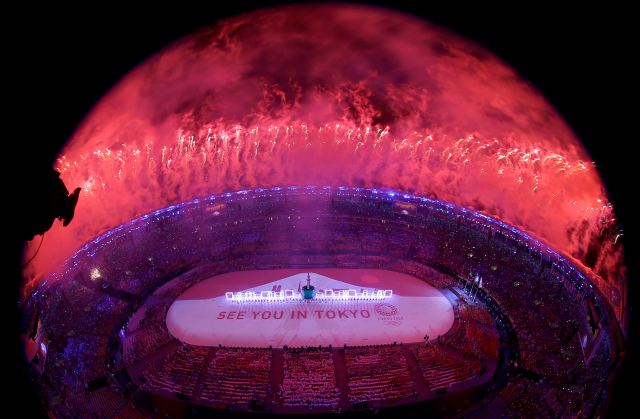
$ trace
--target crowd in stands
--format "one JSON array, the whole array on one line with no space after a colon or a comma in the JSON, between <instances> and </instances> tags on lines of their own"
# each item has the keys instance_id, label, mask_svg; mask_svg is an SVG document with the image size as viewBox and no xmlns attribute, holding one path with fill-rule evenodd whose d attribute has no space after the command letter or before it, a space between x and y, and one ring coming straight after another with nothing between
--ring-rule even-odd
<instances>
[{"instance_id":1,"label":"crowd in stands","mask_svg":"<svg viewBox=\"0 0 640 419\"><path fill-rule=\"evenodd\" d=\"M339 396L331 350L325 349L309 348L307 349L289 349L284 351L284 376L280 393L283 405L292 407L303 406L312 408L319 407L337 407Z\"/></svg>"},{"instance_id":2,"label":"crowd in stands","mask_svg":"<svg viewBox=\"0 0 640 419\"><path fill-rule=\"evenodd\" d=\"M459 308L459 313L461 318L465 321L473 321L480 324L491 328L495 328L495 322L488 310L484 307L478 303L476 304L462 304Z\"/></svg>"},{"instance_id":3,"label":"crowd in stands","mask_svg":"<svg viewBox=\"0 0 640 419\"><path fill-rule=\"evenodd\" d=\"M480 362L472 359L463 359L462 357L453 355L452 353L438 346L432 344L415 347L414 354L422 372L424 379L431 391L446 390L453 385L458 384L476 377L481 372L482 366Z\"/></svg>"},{"instance_id":4,"label":"crowd in stands","mask_svg":"<svg viewBox=\"0 0 640 419\"><path fill-rule=\"evenodd\" d=\"M554 409L549 406L548 399L548 391L542 384L533 382L519 377L514 377L500 394L501 402L504 403L505 407L502 417L507 418L517 417L546 418L556 417Z\"/></svg>"},{"instance_id":5,"label":"crowd in stands","mask_svg":"<svg viewBox=\"0 0 640 419\"><path fill-rule=\"evenodd\" d=\"M456 281L454 278L449 275L444 274L426 265L413 261L400 259L393 264L389 268L410 274L427 282L438 289L444 289L455 285Z\"/></svg>"},{"instance_id":6,"label":"crowd in stands","mask_svg":"<svg viewBox=\"0 0 640 419\"><path fill-rule=\"evenodd\" d=\"M445 387L452 376L455 383L471 373L455 364L464 360L473 374L478 374L473 360L493 359L501 344L495 329L511 324L517 336L504 344L517 349L515 366L538 378L542 384L516 383L503 391L512 412L526 412L528 402L540 397L555 416L575 416L582 412L592 412L609 376L616 351L615 343L604 326L589 324L587 305L597 318L608 318L607 307L568 265L522 235L449 206L417 202L415 211L399 213L389 198L351 189L338 193L299 189L295 192L265 192L254 200L250 195L235 195L155 214L115 230L85 246L38 295L29 297L38 302L43 338L48 347L42 382L46 400L69 400L55 404L54 411L62 405L78 403L69 393L81 394L88 382L109 372L111 347L124 322L160 288L169 284L143 318L138 329L125 336L121 349L125 365L137 364L172 341L163 324L166 306L182 291L201 279L227 271L273 267L328 266L392 269L413 274L440 287L450 287L471 270L483 277L483 289L507 317L495 323L483 310L461 308L460 327L440 339L443 347L439 352L427 346L415 355L427 381ZM149 362L146 388L159 388L224 403L234 403L234 396L214 389L224 387L214 381L196 390L201 371L193 367L195 361L205 364L208 350L199 352L183 345L163 363ZM360 371L358 355L348 360L349 401L373 399L357 385L377 378ZM256 364L257 388L249 387L245 401L267 393L270 357L266 355L251 355L246 363ZM411 395L412 390L401 377L390 395ZM217 348L209 367L216 367L218 357L231 349ZM444 365L450 375L439 374L433 365ZM401 375L402 361L397 361L393 374ZM228 375L242 380L241 369ZM450 358L451 351L461 353L462 358ZM598 338L600 345L587 345ZM207 208L219 204L215 212Z\"/></svg>"},{"instance_id":7,"label":"crowd in stands","mask_svg":"<svg viewBox=\"0 0 640 419\"><path fill-rule=\"evenodd\" d=\"M271 356L271 349L220 348L215 348L215 356L208 366L200 387L200 398L207 402L225 406L244 406L253 401L264 402L268 391Z\"/></svg>"},{"instance_id":8,"label":"crowd in stands","mask_svg":"<svg viewBox=\"0 0 640 419\"><path fill-rule=\"evenodd\" d=\"M133 402L130 402L114 416L118 419L148 419L149 415L140 411Z\"/></svg>"},{"instance_id":9,"label":"crowd in stands","mask_svg":"<svg viewBox=\"0 0 640 419\"><path fill-rule=\"evenodd\" d=\"M533 275L527 278L520 274L521 281L540 281L544 285L548 285L546 289L524 285L500 284L495 281L486 281L492 296L508 314L517 334L520 358L517 366L540 378L545 384L544 389L549 406L560 415L574 416L583 407L582 396L576 401L576 393L582 393L590 381L589 377L593 376L594 370L586 367L579 339L580 333L588 334L586 327L575 314L580 311L580 302L563 287L559 287L555 281L543 274L541 278L537 278ZM504 267L503 275L515 279L514 271ZM609 351L605 344L600 350ZM525 256L523 264L530 258ZM523 402L528 399L522 398Z\"/></svg>"},{"instance_id":10,"label":"crowd in stands","mask_svg":"<svg viewBox=\"0 0 640 419\"><path fill-rule=\"evenodd\" d=\"M205 362L209 353L209 348L192 346L187 344L181 344L176 352L166 357L150 362L144 372L143 379L142 388L152 391L164 391L170 393L183 395L187 397L191 397L201 373L201 369Z\"/></svg>"},{"instance_id":11,"label":"crowd in stands","mask_svg":"<svg viewBox=\"0 0 640 419\"><path fill-rule=\"evenodd\" d=\"M169 333L165 325L161 324L153 324L153 325L137 330L134 334L128 335L124 341L123 346L124 360L128 365L132 365L141 360L143 360L163 346L175 339Z\"/></svg>"},{"instance_id":12,"label":"crowd in stands","mask_svg":"<svg viewBox=\"0 0 640 419\"><path fill-rule=\"evenodd\" d=\"M495 323L486 309L482 309L477 305L473 305L462 303L457 309L455 326L448 333L440 338L441 343L449 346L459 352L471 357L484 360L497 359L499 346L499 339L498 332L495 327Z\"/></svg>"},{"instance_id":13,"label":"crowd in stands","mask_svg":"<svg viewBox=\"0 0 640 419\"><path fill-rule=\"evenodd\" d=\"M348 376L349 398L352 404L377 400L396 400L416 395L413 380L409 373L407 362L399 346L376 346L378 347L355 348L345 348L345 358Z\"/></svg>"},{"instance_id":14,"label":"crowd in stands","mask_svg":"<svg viewBox=\"0 0 640 419\"><path fill-rule=\"evenodd\" d=\"M86 395L87 402L90 410L96 417L100 417L106 412L118 412L126 405L127 400L121 392L121 390L115 386L108 386L92 392L88 392Z\"/></svg>"}]
</instances>

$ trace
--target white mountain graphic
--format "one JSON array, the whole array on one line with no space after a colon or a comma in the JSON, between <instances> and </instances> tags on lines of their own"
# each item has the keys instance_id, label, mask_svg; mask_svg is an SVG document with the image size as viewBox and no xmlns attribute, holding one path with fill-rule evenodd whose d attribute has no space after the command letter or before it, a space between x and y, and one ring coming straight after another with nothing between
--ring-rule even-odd
<instances>
[{"instance_id":1,"label":"white mountain graphic","mask_svg":"<svg viewBox=\"0 0 640 419\"><path fill-rule=\"evenodd\" d=\"M428 297L395 295L383 301L321 301L245 302L239 303L227 301L223 292L215 292L216 297L201 299L177 299L169 309L166 320L169 331L177 338L189 344L208 346L250 346L257 347L276 346L359 345L382 344L397 342L420 342L426 333L432 338L447 332L453 323L453 311L450 302L441 293L430 290ZM288 277L241 289L233 289L231 283L225 291L238 292L254 292L292 289L297 291L307 283L307 273L298 273ZM311 272L311 283L317 290L362 289L372 290L376 288L357 286L316 273ZM215 277L208 280L219 289L221 285ZM260 271L246 272L248 278L252 275L265 274ZM382 283L375 285L383 286L392 284ZM425 283L424 287L432 287Z\"/></svg>"}]
</instances>

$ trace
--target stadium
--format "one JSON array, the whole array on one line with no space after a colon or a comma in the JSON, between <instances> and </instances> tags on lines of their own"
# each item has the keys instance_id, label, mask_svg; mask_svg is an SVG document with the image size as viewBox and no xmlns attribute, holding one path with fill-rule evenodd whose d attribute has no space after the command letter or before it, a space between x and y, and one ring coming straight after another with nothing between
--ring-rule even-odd
<instances>
[{"instance_id":1,"label":"stadium","mask_svg":"<svg viewBox=\"0 0 640 419\"><path fill-rule=\"evenodd\" d=\"M541 94L498 58L472 42L411 16L363 5L291 5L252 12L205 27L165 48L130 72L97 103L60 152L54 166L66 186L76 188L77 211L68 227L58 224L26 245L20 299L22 339L30 376L48 417L248 417L312 415L355 416L426 414L437 417L599 417L609 411L614 384L628 344L629 306L621 230L599 174L577 136Z\"/></svg>"},{"instance_id":2,"label":"stadium","mask_svg":"<svg viewBox=\"0 0 640 419\"><path fill-rule=\"evenodd\" d=\"M152 212L97 238L71 257L51 286L45 283L31 295L28 305L34 343L35 368L40 367L43 396L56 416L141 417L221 409L226 411L286 413L341 412L390 409L400 413L406 404L442 415L506 413L517 416L572 416L600 411L606 402L607 379L622 342L614 313L588 278L556 252L521 231L478 213L428 198L373 189L338 187L278 187L211 196ZM307 271L321 289L359 289L350 298L285 300L284 295L233 301L224 294L260 290L300 289ZM389 297L361 294L368 288L394 290Z\"/></svg>"}]
</instances>

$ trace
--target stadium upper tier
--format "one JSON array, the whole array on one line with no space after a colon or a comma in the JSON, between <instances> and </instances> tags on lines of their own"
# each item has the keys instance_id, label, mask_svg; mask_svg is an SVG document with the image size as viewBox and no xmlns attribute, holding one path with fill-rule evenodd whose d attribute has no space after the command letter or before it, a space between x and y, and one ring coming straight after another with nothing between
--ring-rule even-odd
<instances>
[{"instance_id":1,"label":"stadium upper tier","mask_svg":"<svg viewBox=\"0 0 640 419\"><path fill-rule=\"evenodd\" d=\"M41 364L35 365L47 407L55 416L98 414L101 407L132 409L140 402L127 376L122 344L131 315L153 298L169 305L182 291L206 278L228 271L312 267L375 268L407 272L440 288L471 287L469 275L482 277L482 288L477 291L502 329L502 345L509 348L508 379L493 389L495 397L485 396L483 407L488 414L498 409L515 414L548 414L554 416L590 416L606 407L609 379L623 344L615 314L592 280L553 249L517 229L491 217L434 199L384 190L338 187L288 187L235 192L198 199L154 211L109 231L83 247L25 299L24 308L29 331L42 346ZM112 401L89 403L87 393L100 381ZM434 269L443 274L441 282L426 273ZM285 353L285 365L294 361Z\"/></svg>"}]
</instances>

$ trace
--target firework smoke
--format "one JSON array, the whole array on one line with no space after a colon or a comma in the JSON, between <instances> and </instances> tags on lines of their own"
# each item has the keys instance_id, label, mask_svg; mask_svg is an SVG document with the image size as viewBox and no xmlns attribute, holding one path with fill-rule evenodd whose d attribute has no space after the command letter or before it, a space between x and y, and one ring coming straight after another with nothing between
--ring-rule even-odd
<instances>
[{"instance_id":1,"label":"firework smoke","mask_svg":"<svg viewBox=\"0 0 640 419\"><path fill-rule=\"evenodd\" d=\"M608 281L615 281L623 269L621 245L612 243L617 234L613 212L597 172L576 136L540 94L511 69L487 51L440 28L402 14L361 6L314 5L279 8L254 12L207 28L168 47L131 72L98 103L62 151L57 165L67 186L84 188L73 223L65 230L56 224L27 274L44 275L88 240L102 232L147 211L192 198L231 190L282 185L348 185L386 187L435 197L480 210L526 230L594 268Z\"/></svg>"}]
</instances>

